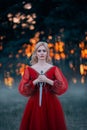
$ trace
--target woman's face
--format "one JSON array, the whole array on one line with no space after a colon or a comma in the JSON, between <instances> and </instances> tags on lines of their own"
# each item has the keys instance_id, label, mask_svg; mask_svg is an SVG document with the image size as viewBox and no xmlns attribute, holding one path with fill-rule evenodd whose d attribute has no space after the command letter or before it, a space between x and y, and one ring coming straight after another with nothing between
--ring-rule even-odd
<instances>
[{"instance_id":1,"label":"woman's face","mask_svg":"<svg viewBox=\"0 0 87 130\"><path fill-rule=\"evenodd\" d=\"M46 60L47 55L47 51L45 47L42 45L37 49L36 53L38 60Z\"/></svg>"}]
</instances>

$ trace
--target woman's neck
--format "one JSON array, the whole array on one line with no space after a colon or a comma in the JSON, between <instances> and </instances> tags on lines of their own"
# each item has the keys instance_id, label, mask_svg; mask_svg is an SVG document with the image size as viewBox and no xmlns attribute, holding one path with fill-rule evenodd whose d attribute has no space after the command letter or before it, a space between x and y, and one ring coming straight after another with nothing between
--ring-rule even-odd
<instances>
[{"instance_id":1,"label":"woman's neck","mask_svg":"<svg viewBox=\"0 0 87 130\"><path fill-rule=\"evenodd\" d=\"M45 60L38 60L38 63L36 64L43 66L47 64Z\"/></svg>"}]
</instances>

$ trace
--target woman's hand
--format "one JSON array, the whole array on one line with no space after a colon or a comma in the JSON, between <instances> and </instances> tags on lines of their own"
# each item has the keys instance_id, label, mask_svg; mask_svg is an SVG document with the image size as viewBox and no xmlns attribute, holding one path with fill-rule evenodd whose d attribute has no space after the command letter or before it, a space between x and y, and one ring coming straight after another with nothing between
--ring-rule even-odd
<instances>
[{"instance_id":1,"label":"woman's hand","mask_svg":"<svg viewBox=\"0 0 87 130\"><path fill-rule=\"evenodd\" d=\"M46 75L39 75L38 78L33 81L34 85L41 82L47 83L51 85L53 85L53 81L45 76Z\"/></svg>"},{"instance_id":2,"label":"woman's hand","mask_svg":"<svg viewBox=\"0 0 87 130\"><path fill-rule=\"evenodd\" d=\"M38 78L33 81L34 86L36 84L37 84L41 82L45 82L46 83L48 78L44 75L39 75Z\"/></svg>"},{"instance_id":3,"label":"woman's hand","mask_svg":"<svg viewBox=\"0 0 87 130\"><path fill-rule=\"evenodd\" d=\"M45 82L46 83L48 78L44 75L39 75L37 79L38 79L38 82Z\"/></svg>"}]
</instances>

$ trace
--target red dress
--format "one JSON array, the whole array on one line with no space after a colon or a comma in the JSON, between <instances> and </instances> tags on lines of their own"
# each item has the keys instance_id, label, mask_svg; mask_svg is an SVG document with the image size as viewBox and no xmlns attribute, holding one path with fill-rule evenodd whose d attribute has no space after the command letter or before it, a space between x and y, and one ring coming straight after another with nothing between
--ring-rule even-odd
<instances>
[{"instance_id":1,"label":"red dress","mask_svg":"<svg viewBox=\"0 0 87 130\"><path fill-rule=\"evenodd\" d=\"M22 121L21 120L20 130L67 130L64 117L64 113L63 113L61 105L59 100L57 96L55 95L60 95L64 93L67 89L68 88L68 84L66 79L58 67L54 66L53 66L45 72L45 75L50 79L54 81L54 82L53 86L50 85L46 83L43 87L42 98L42 104L40 108L39 103L39 86L37 85L34 86L33 82L32 81L36 79L38 77L39 73L34 69L30 67L27 67L25 70L24 74L20 83L18 89L21 94L25 96L29 96L30 97L27 104L23 114Z\"/></svg>"}]
</instances>

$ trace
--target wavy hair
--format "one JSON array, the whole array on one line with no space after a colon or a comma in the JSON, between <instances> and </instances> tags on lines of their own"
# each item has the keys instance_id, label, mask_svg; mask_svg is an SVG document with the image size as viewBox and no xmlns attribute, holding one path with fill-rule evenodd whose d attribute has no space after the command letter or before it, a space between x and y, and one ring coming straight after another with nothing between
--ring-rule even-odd
<instances>
[{"instance_id":1,"label":"wavy hair","mask_svg":"<svg viewBox=\"0 0 87 130\"><path fill-rule=\"evenodd\" d=\"M48 44L46 42L40 41L36 44L33 54L32 52L31 62L30 60L31 65L33 65L37 63L38 61L38 59L36 55L37 50L40 46L44 46L46 48L47 52L46 62L52 64L52 61L50 56L49 55L49 51Z\"/></svg>"}]
</instances>

